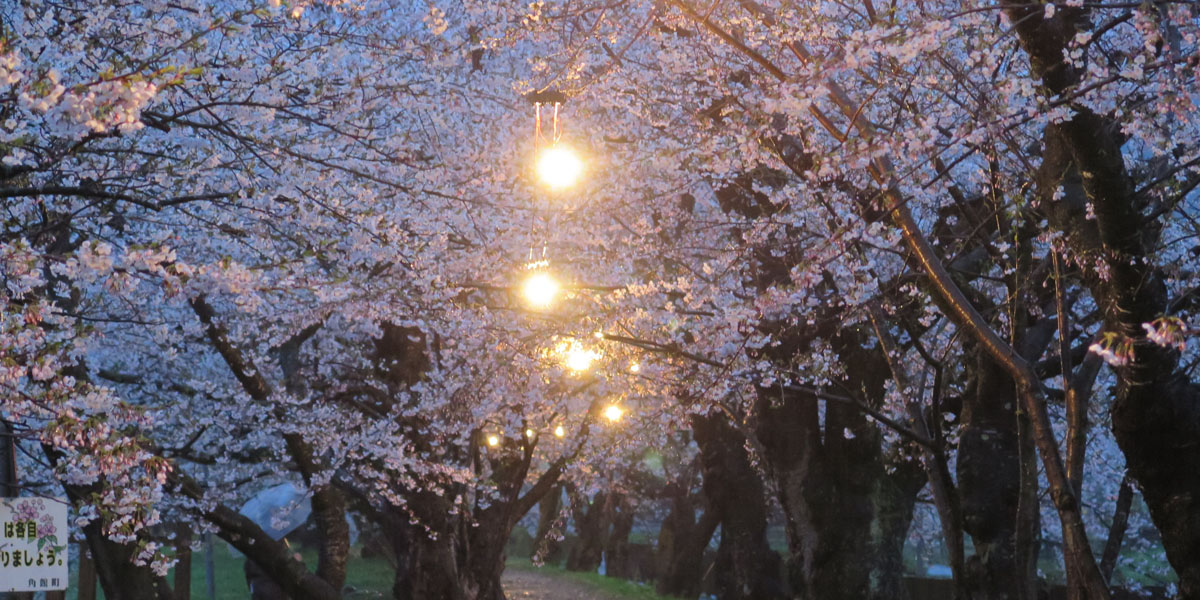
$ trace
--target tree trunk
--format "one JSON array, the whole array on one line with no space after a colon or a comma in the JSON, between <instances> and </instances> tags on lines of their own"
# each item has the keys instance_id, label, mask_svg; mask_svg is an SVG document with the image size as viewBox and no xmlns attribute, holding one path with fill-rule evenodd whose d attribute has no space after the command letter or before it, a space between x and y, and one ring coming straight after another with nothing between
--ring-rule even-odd
<instances>
[{"instance_id":1,"label":"tree trunk","mask_svg":"<svg viewBox=\"0 0 1200 600\"><path fill-rule=\"evenodd\" d=\"M1018 567L1016 547L1018 509L1021 498L1021 454L1015 387L1011 378L987 356L976 355L974 390L963 399L962 427L958 449L957 476L962 506L964 529L974 540L975 554L968 558L966 587L970 597L979 600L1016 600L1021 597L1025 570Z\"/></svg>"},{"instance_id":2,"label":"tree trunk","mask_svg":"<svg viewBox=\"0 0 1200 600\"><path fill-rule=\"evenodd\" d=\"M568 492L571 498L572 513L577 537L568 554L566 569L571 571L594 572L600 567L610 523L607 507L608 494L600 492L590 499L572 490Z\"/></svg>"},{"instance_id":3,"label":"tree trunk","mask_svg":"<svg viewBox=\"0 0 1200 600\"><path fill-rule=\"evenodd\" d=\"M171 600L172 594L164 579L155 577L149 567L135 565L133 561L137 551L136 546L114 542L103 533L103 517L97 517L82 528L87 547L92 558L92 567L107 600ZM104 484L98 483L88 486L83 486L63 484L63 489L72 505L79 506L85 504ZM49 446L43 445L43 450L51 465L57 465L59 454Z\"/></svg>"},{"instance_id":4,"label":"tree trunk","mask_svg":"<svg viewBox=\"0 0 1200 600\"><path fill-rule=\"evenodd\" d=\"M1082 175L1073 184L1092 206L1094 219L1068 219L1064 232L1091 231L1095 237L1072 236L1067 239L1076 256L1094 254L1104 261L1105 272L1086 278L1093 296L1106 313L1106 329L1137 341L1130 364L1117 369L1118 387L1111 411L1114 436L1126 459L1128 472L1138 482L1152 519L1161 533L1167 557L1178 576L1181 598L1200 598L1200 443L1200 388L1179 365L1179 352L1145 342L1141 327L1169 310L1167 289L1153 256L1158 246L1152 235L1160 225L1144 218L1147 196L1136 192L1137 185L1123 161L1121 134L1111 119L1079 105L1068 120L1047 128L1046 164L1056 143L1066 150L1061 157L1071 169L1049 163L1060 175L1039 186L1044 196L1059 188L1063 174L1073 171ZM1081 80L1081 72L1064 59L1064 48L1089 18L1083 8L1061 11L1051 19L1036 18L1043 7L1040 3L1020 2L1005 7L1036 75L1049 95L1062 94Z\"/></svg>"},{"instance_id":5,"label":"tree trunk","mask_svg":"<svg viewBox=\"0 0 1200 600\"><path fill-rule=\"evenodd\" d=\"M613 494L609 499L612 527L607 538L604 550L606 570L605 575L626 579L631 579L636 571L630 563L629 548L629 538L634 524L635 506L628 496L621 494Z\"/></svg>"},{"instance_id":6,"label":"tree trunk","mask_svg":"<svg viewBox=\"0 0 1200 600\"><path fill-rule=\"evenodd\" d=\"M384 532L392 543L397 560L392 592L395 600L467 600L459 584L459 571L452 532L444 523L428 523L410 524L408 515L397 509L390 509ZM410 498L409 507L414 504ZM423 525L431 528L428 532Z\"/></svg>"},{"instance_id":7,"label":"tree trunk","mask_svg":"<svg viewBox=\"0 0 1200 600\"><path fill-rule=\"evenodd\" d=\"M312 516L320 534L319 538L317 576L324 580L335 590L342 590L345 583L347 562L349 551L349 525L346 519L346 507L345 500L341 493L330 485L324 485L314 489L312 500Z\"/></svg>"},{"instance_id":8,"label":"tree trunk","mask_svg":"<svg viewBox=\"0 0 1200 600\"><path fill-rule=\"evenodd\" d=\"M692 599L697 598L701 590L704 555L719 522L715 511L707 510L696 520L696 503L702 502L703 498L693 498L684 488L672 494L671 510L660 528L656 558L656 592L661 595Z\"/></svg>"},{"instance_id":9,"label":"tree trunk","mask_svg":"<svg viewBox=\"0 0 1200 600\"><path fill-rule=\"evenodd\" d=\"M1186 380L1182 372L1166 377L1156 377L1148 382L1137 374L1122 378L1113 412L1112 424L1116 438L1126 457L1128 471L1138 483L1151 516L1161 535L1168 559L1179 577L1179 598L1200 600L1200 466L1200 387Z\"/></svg>"},{"instance_id":10,"label":"tree trunk","mask_svg":"<svg viewBox=\"0 0 1200 600\"><path fill-rule=\"evenodd\" d=\"M703 468L703 489L710 505L720 519L721 533L715 568L717 597L721 600L766 600L786 597L780 577L780 557L768 547L766 537L767 511L762 480L750 461L745 448L746 438L720 414L692 416L693 436L700 448Z\"/></svg>"},{"instance_id":11,"label":"tree trunk","mask_svg":"<svg viewBox=\"0 0 1200 600\"><path fill-rule=\"evenodd\" d=\"M551 534L559 517L563 487L558 485L539 502L539 519L536 533L533 543L531 559L537 559L546 564L556 564L561 560L562 546L559 540L553 538Z\"/></svg>"},{"instance_id":12,"label":"tree trunk","mask_svg":"<svg viewBox=\"0 0 1200 600\"><path fill-rule=\"evenodd\" d=\"M132 564L137 549L130 545L121 544L111 541L102 533L101 522L97 518L82 529L94 560L94 563L101 587L107 600L168 600L172 598L170 591L147 567Z\"/></svg>"},{"instance_id":13,"label":"tree trunk","mask_svg":"<svg viewBox=\"0 0 1200 600\"><path fill-rule=\"evenodd\" d=\"M757 435L787 519L787 534L790 551L789 580L796 597L806 599L891 599L908 597L903 582L902 552L916 497L928 478L919 462L884 455L882 436L876 424L867 420L860 409L840 403L827 403L822 424L818 398L795 391L761 388L759 394ZM846 389L865 390L867 396L878 403L890 370L881 352L856 350L857 343L847 340L834 346L846 354L841 360L847 365Z\"/></svg>"}]
</instances>

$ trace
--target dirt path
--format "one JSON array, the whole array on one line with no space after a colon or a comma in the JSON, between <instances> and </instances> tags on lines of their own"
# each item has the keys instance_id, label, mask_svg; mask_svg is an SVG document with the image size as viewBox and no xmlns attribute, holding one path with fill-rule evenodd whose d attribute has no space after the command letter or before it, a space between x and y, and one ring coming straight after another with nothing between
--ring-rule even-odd
<instances>
[{"instance_id":1,"label":"dirt path","mask_svg":"<svg viewBox=\"0 0 1200 600\"><path fill-rule=\"evenodd\" d=\"M544 573L532 570L510 568L505 570L502 579L506 595L511 600L621 600L621 596L614 595L594 588L582 583L556 576L551 573Z\"/></svg>"}]
</instances>

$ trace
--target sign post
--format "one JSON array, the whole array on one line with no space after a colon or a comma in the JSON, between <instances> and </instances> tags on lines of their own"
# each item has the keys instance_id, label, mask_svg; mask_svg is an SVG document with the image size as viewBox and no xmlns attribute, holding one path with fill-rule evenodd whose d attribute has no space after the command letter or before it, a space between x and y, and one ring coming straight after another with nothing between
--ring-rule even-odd
<instances>
[{"instance_id":1,"label":"sign post","mask_svg":"<svg viewBox=\"0 0 1200 600\"><path fill-rule=\"evenodd\" d=\"M0 592L12 592L66 590L68 584L67 529L67 506L65 501L33 497L0 499Z\"/></svg>"}]
</instances>

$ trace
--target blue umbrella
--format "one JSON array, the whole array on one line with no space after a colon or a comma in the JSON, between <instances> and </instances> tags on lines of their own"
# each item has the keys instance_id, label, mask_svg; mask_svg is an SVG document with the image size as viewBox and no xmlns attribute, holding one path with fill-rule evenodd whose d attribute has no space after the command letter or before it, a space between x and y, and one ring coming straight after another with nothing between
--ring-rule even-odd
<instances>
[{"instance_id":1,"label":"blue umbrella","mask_svg":"<svg viewBox=\"0 0 1200 600\"><path fill-rule=\"evenodd\" d=\"M312 511L311 500L292 483L283 483L261 491L243 505L240 512L258 525L274 540L281 539L305 523Z\"/></svg>"},{"instance_id":2,"label":"blue umbrella","mask_svg":"<svg viewBox=\"0 0 1200 600\"><path fill-rule=\"evenodd\" d=\"M283 483L261 491L243 505L239 512L257 524L274 540L281 539L304 524L312 513L311 499L292 483ZM349 542L355 544L359 529L347 513L346 520L349 526Z\"/></svg>"}]
</instances>

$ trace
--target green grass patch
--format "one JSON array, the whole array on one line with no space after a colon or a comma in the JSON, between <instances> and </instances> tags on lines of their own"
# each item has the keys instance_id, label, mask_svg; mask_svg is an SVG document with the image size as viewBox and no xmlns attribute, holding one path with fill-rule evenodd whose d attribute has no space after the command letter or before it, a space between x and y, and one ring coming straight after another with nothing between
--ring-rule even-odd
<instances>
[{"instance_id":1,"label":"green grass patch","mask_svg":"<svg viewBox=\"0 0 1200 600\"><path fill-rule=\"evenodd\" d=\"M351 600L378 598L390 598L393 581L393 570L386 560L381 558L364 558L352 556L347 560L347 576L346 585L355 591L344 594L344 598ZM214 600L244 600L250 596L243 569L244 557L234 554L224 542L217 541L213 546ZM203 548L192 554L190 591L192 600L210 600L206 577L205 552ZM315 549L301 549L300 553L311 571L316 569L317 558ZM73 564L67 600L75 600L77 594L75 565ZM104 598L103 590L97 583L97 598ZM174 568L166 580L174 583Z\"/></svg>"}]
</instances>

